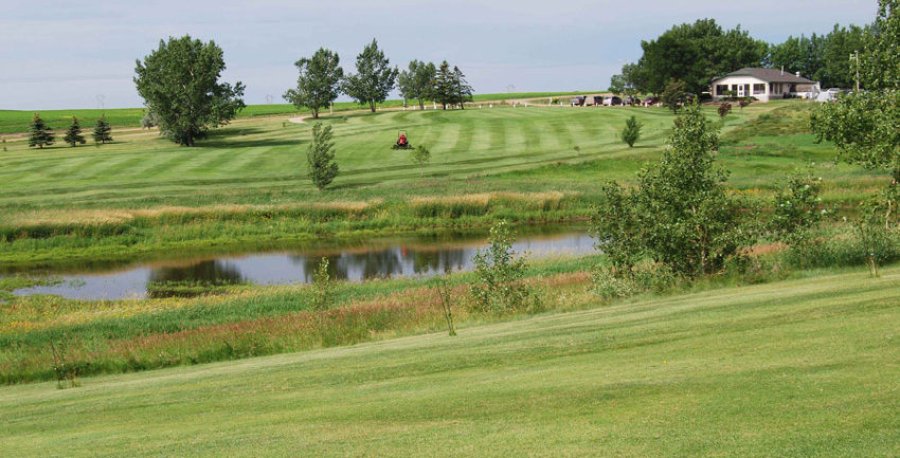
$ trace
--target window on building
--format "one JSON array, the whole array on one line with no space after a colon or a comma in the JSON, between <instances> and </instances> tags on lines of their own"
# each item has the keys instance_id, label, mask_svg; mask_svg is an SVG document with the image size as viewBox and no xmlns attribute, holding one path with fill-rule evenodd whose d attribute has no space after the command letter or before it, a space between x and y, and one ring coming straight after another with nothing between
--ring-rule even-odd
<instances>
[{"instance_id":1,"label":"window on building","mask_svg":"<svg viewBox=\"0 0 900 458\"><path fill-rule=\"evenodd\" d=\"M729 90L727 85L717 85L716 88L716 95L721 96L726 95Z\"/></svg>"},{"instance_id":2,"label":"window on building","mask_svg":"<svg viewBox=\"0 0 900 458\"><path fill-rule=\"evenodd\" d=\"M764 84L754 84L753 87L753 94L765 94L766 92L766 85Z\"/></svg>"}]
</instances>

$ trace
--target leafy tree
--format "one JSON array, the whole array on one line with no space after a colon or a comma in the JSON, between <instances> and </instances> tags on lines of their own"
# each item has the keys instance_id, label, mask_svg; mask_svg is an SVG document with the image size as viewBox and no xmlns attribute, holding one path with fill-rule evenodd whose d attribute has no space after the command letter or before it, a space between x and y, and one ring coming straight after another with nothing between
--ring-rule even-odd
<instances>
[{"instance_id":1,"label":"leafy tree","mask_svg":"<svg viewBox=\"0 0 900 458\"><path fill-rule=\"evenodd\" d=\"M179 38L171 38L167 41L161 40L158 49L136 63L136 75L134 79L138 92L144 99L149 110L158 115L161 130L175 142L184 146L194 146L196 140L204 138L210 127L218 127L228 123L245 106L242 97L245 87L240 81L233 85L219 81L222 71L226 69L222 49L213 42L204 43L187 36Z\"/></svg>"},{"instance_id":2,"label":"leafy tree","mask_svg":"<svg viewBox=\"0 0 900 458\"><path fill-rule=\"evenodd\" d=\"M864 51L865 29L854 25L848 28L842 27L836 24L831 32L825 37L822 49L822 66L817 72L805 75L820 82L825 88L832 87L851 88L855 86L856 64L850 61L849 56L854 53Z\"/></svg>"},{"instance_id":3,"label":"leafy tree","mask_svg":"<svg viewBox=\"0 0 900 458\"><path fill-rule=\"evenodd\" d=\"M92 134L93 139L96 144L105 144L114 140L111 136L111 128L105 116L101 116L97 121Z\"/></svg>"},{"instance_id":4,"label":"leafy tree","mask_svg":"<svg viewBox=\"0 0 900 458\"><path fill-rule=\"evenodd\" d=\"M532 288L523 282L527 268L526 259L522 257L518 257L512 249L513 237L509 225L506 221L501 220L490 229L490 246L484 251L479 250L474 259L476 276L480 281L471 290L479 309L484 312L505 313L521 310L536 311L540 306L538 298Z\"/></svg>"},{"instance_id":5,"label":"leafy tree","mask_svg":"<svg viewBox=\"0 0 900 458\"><path fill-rule=\"evenodd\" d=\"M159 118L156 114L146 109L144 115L141 120L141 124L142 128L146 129L150 129L159 125Z\"/></svg>"},{"instance_id":6,"label":"leafy tree","mask_svg":"<svg viewBox=\"0 0 900 458\"><path fill-rule=\"evenodd\" d=\"M811 126L820 141L825 140L835 143L840 157L847 162L861 165L869 169L887 171L891 176L891 181L885 193L885 225L890 226L892 222L900 222L896 209L900 196L900 64L900 48L897 44L900 36L900 18L897 13L900 3L896 0L880 0L878 14L874 26L867 31L865 52L860 55L864 70L864 82L868 91L846 95L834 103L821 104L811 115Z\"/></svg>"},{"instance_id":7,"label":"leafy tree","mask_svg":"<svg viewBox=\"0 0 900 458\"><path fill-rule=\"evenodd\" d=\"M591 231L596 240L602 241L596 247L602 250L612 266L614 276L630 276L634 267L644 256L646 252L641 227L643 223L641 216L636 209L639 202L636 194L626 192L621 186L614 182L606 183L602 188L604 199L592 218L592 227Z\"/></svg>"},{"instance_id":8,"label":"leafy tree","mask_svg":"<svg viewBox=\"0 0 900 458\"><path fill-rule=\"evenodd\" d=\"M760 66L767 54L768 44L755 39L739 27L731 30L724 30L712 19L701 19L692 24L682 24L673 27L654 40L641 42L643 53L637 64L638 68L630 70L629 80L638 84L637 89L659 95L671 79L684 81L687 93L698 94L708 88L710 81L715 77L747 66Z\"/></svg>"},{"instance_id":9,"label":"leafy tree","mask_svg":"<svg viewBox=\"0 0 900 458\"><path fill-rule=\"evenodd\" d=\"M664 153L661 161L645 168L638 176L638 189L628 192L613 184L605 188L606 200L600 205L595 223L595 232L604 242L603 248L605 252L608 244L612 262L625 271L644 255L677 274L690 277L718 272L723 268L727 260L739 255L741 249L750 243L752 234L743 226L740 202L726 194L724 186L728 174L715 165L715 153L718 147L717 128L706 119L698 104L690 104L676 120L669 147Z\"/></svg>"},{"instance_id":10,"label":"leafy tree","mask_svg":"<svg viewBox=\"0 0 900 458\"><path fill-rule=\"evenodd\" d=\"M632 116L626 120L626 125L621 134L621 138L631 149L640 138L642 124L638 122L635 116Z\"/></svg>"},{"instance_id":11,"label":"leafy tree","mask_svg":"<svg viewBox=\"0 0 900 458\"><path fill-rule=\"evenodd\" d=\"M320 191L326 188L333 180L337 175L339 170L335 159L335 155L333 150L334 144L332 141L332 129L331 125L323 127L322 123L317 122L313 127L312 134L312 140L308 148L307 157L309 175L313 182Z\"/></svg>"},{"instance_id":12,"label":"leafy tree","mask_svg":"<svg viewBox=\"0 0 900 458\"><path fill-rule=\"evenodd\" d=\"M424 173L424 165L430 162L431 154L429 149L423 145L419 145L419 146L411 150L411 158L416 165L420 168L420 173Z\"/></svg>"},{"instance_id":13,"label":"leafy tree","mask_svg":"<svg viewBox=\"0 0 900 458\"><path fill-rule=\"evenodd\" d=\"M690 99L691 95L685 91L686 86L684 82L679 80L671 80L666 85L660 97L662 104L671 110L676 114L687 102Z\"/></svg>"},{"instance_id":14,"label":"leafy tree","mask_svg":"<svg viewBox=\"0 0 900 458\"><path fill-rule=\"evenodd\" d=\"M393 88L398 74L398 69L390 67L390 62L378 47L377 42L374 38L371 43L365 47L361 53L357 56L356 63L357 74L352 74L347 77L344 83L344 91L360 104L368 104L372 112L376 111L377 104L385 101L388 95Z\"/></svg>"},{"instance_id":15,"label":"leafy tree","mask_svg":"<svg viewBox=\"0 0 900 458\"><path fill-rule=\"evenodd\" d=\"M64 141L72 147L75 147L79 144L85 144L86 142L85 137L81 134L82 130L76 116L72 118L72 123L66 131L66 133L64 137Z\"/></svg>"},{"instance_id":16,"label":"leafy tree","mask_svg":"<svg viewBox=\"0 0 900 458\"><path fill-rule=\"evenodd\" d=\"M865 49L862 61L863 82L866 88L872 90L900 90L900 36L900 0L879 0L878 11L874 24L865 38Z\"/></svg>"},{"instance_id":17,"label":"leafy tree","mask_svg":"<svg viewBox=\"0 0 900 458\"><path fill-rule=\"evenodd\" d=\"M329 106L338 96L340 92L340 86L344 76L343 70L340 66L340 62L338 54L327 49L321 48L310 58L300 58L295 64L299 71L299 75L296 88L288 90L283 97L288 101L295 105L298 109L307 108L312 112L313 119L318 119L320 110Z\"/></svg>"},{"instance_id":18,"label":"leafy tree","mask_svg":"<svg viewBox=\"0 0 900 458\"><path fill-rule=\"evenodd\" d=\"M51 146L54 142L55 138L50 127L46 125L38 113L35 113L32 120L30 128L29 147L34 147L36 146L41 149L45 146Z\"/></svg>"},{"instance_id":19,"label":"leafy tree","mask_svg":"<svg viewBox=\"0 0 900 458\"><path fill-rule=\"evenodd\" d=\"M619 95L624 93L625 89L626 83L625 77L621 74L616 74L611 77L611 79L609 87L609 91L615 95Z\"/></svg>"},{"instance_id":20,"label":"leafy tree","mask_svg":"<svg viewBox=\"0 0 900 458\"><path fill-rule=\"evenodd\" d=\"M786 71L792 73L798 72L810 78L816 78L823 66L824 43L825 38L814 33L809 37L802 35L798 37L790 36L783 42L779 44L774 44L769 47L769 55L767 61L768 66L775 68L782 68Z\"/></svg>"},{"instance_id":21,"label":"leafy tree","mask_svg":"<svg viewBox=\"0 0 900 458\"><path fill-rule=\"evenodd\" d=\"M417 101L420 109L424 109L424 101L434 99L434 87L437 70L434 64L421 62L417 60L414 60L409 63L408 70L401 71L398 77L398 86L401 94L404 100L412 100Z\"/></svg>"}]
</instances>

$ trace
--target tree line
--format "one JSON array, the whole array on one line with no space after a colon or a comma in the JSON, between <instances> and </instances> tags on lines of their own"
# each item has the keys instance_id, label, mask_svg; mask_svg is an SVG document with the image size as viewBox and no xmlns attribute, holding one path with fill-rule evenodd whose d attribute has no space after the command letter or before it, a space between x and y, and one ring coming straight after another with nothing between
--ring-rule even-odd
<instances>
[{"instance_id":1,"label":"tree line","mask_svg":"<svg viewBox=\"0 0 900 458\"><path fill-rule=\"evenodd\" d=\"M145 101L148 114L142 122L144 126L159 126L162 133L181 146L193 146L196 140L205 138L210 128L228 124L245 105L243 99L245 87L240 81L232 84L220 81L221 74L226 68L223 51L214 41L204 42L187 36L160 41L158 48L136 63L134 80L139 94ZM325 48L295 62L299 74L296 87L286 91L283 97L300 109L309 109L314 119L342 94L346 94L362 105L367 105L374 112L378 104L384 102L391 91L397 87L405 101L416 100L422 108L427 99L441 104L444 109L455 106L462 108L465 102L472 100L473 90L460 69L444 61L438 66L413 60L404 72L392 66L374 38L356 58L355 73L345 75L337 53Z\"/></svg>"},{"instance_id":2,"label":"tree line","mask_svg":"<svg viewBox=\"0 0 900 458\"><path fill-rule=\"evenodd\" d=\"M782 43L768 43L753 37L739 26L729 30L724 29L713 19L703 19L674 26L653 40L641 41L642 55L638 62L624 64L620 73L612 77L610 89L618 93L643 93L662 94L672 81L682 83L686 92L696 95L706 91L713 79L744 67L783 68L786 72L795 73L819 82L824 87L850 88L855 84L855 62L850 59L851 54L864 51L867 36L877 33L875 25L846 27L836 24L829 34L790 36Z\"/></svg>"},{"instance_id":3,"label":"tree line","mask_svg":"<svg viewBox=\"0 0 900 458\"><path fill-rule=\"evenodd\" d=\"M309 109L314 119L318 118L320 111L328 107L343 93L353 98L357 103L368 106L373 113L379 103L383 103L394 88L398 88L405 104L414 101L422 110L426 101L438 103L445 109L455 106L463 108L465 102L472 100L473 90L466 80L464 73L456 66L451 67L447 60L438 65L417 60L412 60L404 71L390 65L390 61L379 48L377 40L373 39L356 58L356 73L345 76L337 53L322 47L310 57L300 58L295 64L299 72L297 86L285 92L283 97L300 109Z\"/></svg>"}]
</instances>

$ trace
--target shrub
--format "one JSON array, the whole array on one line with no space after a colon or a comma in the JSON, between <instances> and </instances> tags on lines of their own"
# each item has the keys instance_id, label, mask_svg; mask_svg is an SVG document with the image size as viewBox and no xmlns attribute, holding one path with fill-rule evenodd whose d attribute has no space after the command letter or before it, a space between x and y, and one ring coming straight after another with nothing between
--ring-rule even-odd
<instances>
[{"instance_id":1,"label":"shrub","mask_svg":"<svg viewBox=\"0 0 900 458\"><path fill-rule=\"evenodd\" d=\"M329 260L325 257L321 257L314 274L313 291L313 299L312 308L317 311L321 312L329 309L333 300L333 283L330 276L329 269Z\"/></svg>"},{"instance_id":2,"label":"shrub","mask_svg":"<svg viewBox=\"0 0 900 458\"><path fill-rule=\"evenodd\" d=\"M723 118L727 116L732 110L732 106L729 102L724 102L719 105L718 109L718 113L721 118Z\"/></svg>"},{"instance_id":3,"label":"shrub","mask_svg":"<svg viewBox=\"0 0 900 458\"><path fill-rule=\"evenodd\" d=\"M789 177L786 188L776 192L773 203L773 215L770 225L770 230L776 239L792 244L806 237L807 232L818 224L827 212L822 206L820 195L822 178L814 178L809 175L796 175Z\"/></svg>"},{"instance_id":4,"label":"shrub","mask_svg":"<svg viewBox=\"0 0 900 458\"><path fill-rule=\"evenodd\" d=\"M598 266L592 270L592 283L593 293L606 300L610 300L629 297L646 292L662 293L671 289L678 283L678 276L664 265L656 263L643 265L637 268L627 271L618 270L605 266Z\"/></svg>"},{"instance_id":5,"label":"shrub","mask_svg":"<svg viewBox=\"0 0 900 458\"><path fill-rule=\"evenodd\" d=\"M506 313L517 311L539 312L541 304L534 290L523 281L527 266L525 257L516 257L516 253L512 251L511 247L514 240L507 222L502 220L490 229L490 246L484 251L479 250L474 259L476 275L479 281L471 290L479 310L483 312Z\"/></svg>"},{"instance_id":6,"label":"shrub","mask_svg":"<svg viewBox=\"0 0 900 458\"><path fill-rule=\"evenodd\" d=\"M431 155L430 150L423 145L419 145L419 146L411 150L410 154L413 162L419 167L420 171L420 175L424 174L424 165L430 161Z\"/></svg>"}]
</instances>

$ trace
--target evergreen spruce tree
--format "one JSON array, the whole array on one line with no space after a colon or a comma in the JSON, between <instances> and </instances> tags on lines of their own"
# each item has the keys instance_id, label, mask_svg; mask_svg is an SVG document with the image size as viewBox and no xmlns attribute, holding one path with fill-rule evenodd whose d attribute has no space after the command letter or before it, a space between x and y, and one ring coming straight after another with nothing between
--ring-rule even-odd
<instances>
[{"instance_id":1,"label":"evergreen spruce tree","mask_svg":"<svg viewBox=\"0 0 900 458\"><path fill-rule=\"evenodd\" d=\"M77 117L73 117L71 126L67 130L64 139L64 141L72 147L75 147L79 144L85 144L86 141L83 135L81 135L82 130L81 129Z\"/></svg>"},{"instance_id":2,"label":"evergreen spruce tree","mask_svg":"<svg viewBox=\"0 0 900 458\"><path fill-rule=\"evenodd\" d=\"M35 113L31 125L30 130L29 147L37 147L41 148L52 145L54 142L54 136L50 127L45 124L38 113Z\"/></svg>"},{"instance_id":3,"label":"evergreen spruce tree","mask_svg":"<svg viewBox=\"0 0 900 458\"><path fill-rule=\"evenodd\" d=\"M447 109L448 104L452 104L454 100L455 85L454 84L454 76L447 61L443 61L440 66L436 74L434 88L434 97L435 101L441 104L443 111Z\"/></svg>"},{"instance_id":4,"label":"evergreen spruce tree","mask_svg":"<svg viewBox=\"0 0 900 458\"><path fill-rule=\"evenodd\" d=\"M112 141L111 132L111 128L108 122L106 121L105 116L101 116L98 120L94 129L93 134L93 138L96 144L105 144Z\"/></svg>"},{"instance_id":5,"label":"evergreen spruce tree","mask_svg":"<svg viewBox=\"0 0 900 458\"><path fill-rule=\"evenodd\" d=\"M638 122L635 116L631 116L630 118L626 120L626 125L621 134L621 138L629 147L633 147L636 142L640 139L640 132L643 125L639 122Z\"/></svg>"},{"instance_id":6,"label":"evergreen spruce tree","mask_svg":"<svg viewBox=\"0 0 900 458\"><path fill-rule=\"evenodd\" d=\"M459 105L460 109L464 109L464 104L473 100L473 89L468 83L462 71L457 66L453 66L453 102Z\"/></svg>"}]
</instances>

